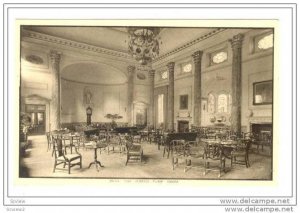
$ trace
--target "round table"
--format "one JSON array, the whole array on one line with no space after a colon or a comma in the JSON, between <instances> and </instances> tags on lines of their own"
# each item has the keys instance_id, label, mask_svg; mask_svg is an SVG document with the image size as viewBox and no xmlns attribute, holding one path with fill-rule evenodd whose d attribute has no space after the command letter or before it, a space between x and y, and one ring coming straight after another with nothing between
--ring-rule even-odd
<instances>
[{"instance_id":1,"label":"round table","mask_svg":"<svg viewBox=\"0 0 300 213\"><path fill-rule=\"evenodd\" d=\"M94 161L90 163L88 168L92 167L90 166L94 164L95 164L96 169L98 170L96 171L99 171L98 166L103 167L104 167L101 163L97 158L97 149L99 149L107 147L107 143L105 142L99 141L95 141L97 142L93 142L92 148L94 149Z\"/></svg>"}]
</instances>

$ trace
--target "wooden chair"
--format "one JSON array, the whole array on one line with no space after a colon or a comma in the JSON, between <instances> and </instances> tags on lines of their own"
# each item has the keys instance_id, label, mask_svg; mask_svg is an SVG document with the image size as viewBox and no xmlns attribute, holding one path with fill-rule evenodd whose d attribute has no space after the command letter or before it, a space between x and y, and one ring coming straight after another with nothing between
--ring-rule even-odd
<instances>
[{"instance_id":1,"label":"wooden chair","mask_svg":"<svg viewBox=\"0 0 300 213\"><path fill-rule=\"evenodd\" d=\"M172 133L164 134L164 142L163 140L164 145L163 158L167 153L167 157L168 159L171 151L172 151L171 142L173 140L177 140L192 141L196 141L197 135L197 133L195 132L191 133Z\"/></svg>"},{"instance_id":2,"label":"wooden chair","mask_svg":"<svg viewBox=\"0 0 300 213\"><path fill-rule=\"evenodd\" d=\"M47 152L52 149L52 153L51 156L55 155L54 154L53 143L52 137L50 133L51 132L47 132L46 134L47 140Z\"/></svg>"},{"instance_id":3,"label":"wooden chair","mask_svg":"<svg viewBox=\"0 0 300 213\"><path fill-rule=\"evenodd\" d=\"M270 132L267 133L253 134L253 139L252 144L257 146L256 149L257 149L257 153L259 153L259 147L261 147L261 151L263 152L264 151L264 147L266 146L270 148L270 154L272 154L272 136Z\"/></svg>"},{"instance_id":4,"label":"wooden chair","mask_svg":"<svg viewBox=\"0 0 300 213\"><path fill-rule=\"evenodd\" d=\"M184 169L184 173L185 172L192 168L197 167L192 165L195 160L204 159L204 146L197 142L191 141L193 142L186 142L185 149L185 159L186 165Z\"/></svg>"},{"instance_id":5,"label":"wooden chair","mask_svg":"<svg viewBox=\"0 0 300 213\"><path fill-rule=\"evenodd\" d=\"M63 148L65 153L67 153L67 149L70 149L72 154L72 149L74 146L72 142L72 137L68 134L64 134L66 135L62 135L61 140L62 138L62 148Z\"/></svg>"},{"instance_id":6,"label":"wooden chair","mask_svg":"<svg viewBox=\"0 0 300 213\"><path fill-rule=\"evenodd\" d=\"M249 150L251 146L251 140L249 139L245 139L235 146L235 147L231 153L231 168L233 164L239 164L246 165L247 168L250 167L249 156Z\"/></svg>"},{"instance_id":7,"label":"wooden chair","mask_svg":"<svg viewBox=\"0 0 300 213\"><path fill-rule=\"evenodd\" d=\"M129 139L129 141L127 138L126 142L127 158L125 165L127 166L128 162L131 160L140 161L138 162L142 163L143 154L143 150L141 144L133 143L132 140Z\"/></svg>"},{"instance_id":8,"label":"wooden chair","mask_svg":"<svg viewBox=\"0 0 300 213\"><path fill-rule=\"evenodd\" d=\"M110 137L107 144L108 144L107 147L107 154L109 154L111 152L115 152L115 149L116 147L120 150L117 152L122 153L122 149L120 141L120 139L121 141L120 136L116 135L114 135L110 136Z\"/></svg>"},{"instance_id":9,"label":"wooden chair","mask_svg":"<svg viewBox=\"0 0 300 213\"><path fill-rule=\"evenodd\" d=\"M219 173L218 177L221 177L222 172L226 172L225 169L225 157L223 153L223 147L221 143L216 143L218 142L214 143L205 143L204 158L204 168L205 166L204 175L208 174L207 173L207 171L218 171ZM215 164L214 167L209 167L212 165L210 164Z\"/></svg>"},{"instance_id":10,"label":"wooden chair","mask_svg":"<svg viewBox=\"0 0 300 213\"><path fill-rule=\"evenodd\" d=\"M55 160L53 172L55 172L55 170L66 170L65 168L66 164L68 166L67 171L68 169L68 174L70 174L71 167L78 165L82 168L82 157L81 155L77 150L75 146L75 153L71 154L67 154L64 149L63 151L62 139L54 139ZM63 164L63 168L57 168L58 165L60 165Z\"/></svg>"},{"instance_id":11,"label":"wooden chair","mask_svg":"<svg viewBox=\"0 0 300 213\"><path fill-rule=\"evenodd\" d=\"M171 149L171 157L172 169L174 170L177 165L178 167L179 161L179 159L184 159L186 150L186 145L185 140L172 140L170 145Z\"/></svg>"}]
</instances>

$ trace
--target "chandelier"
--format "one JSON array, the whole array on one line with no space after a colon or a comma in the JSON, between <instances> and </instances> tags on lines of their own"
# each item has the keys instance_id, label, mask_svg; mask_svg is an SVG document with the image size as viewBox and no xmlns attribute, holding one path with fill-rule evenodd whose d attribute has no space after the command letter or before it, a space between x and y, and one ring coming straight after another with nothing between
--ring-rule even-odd
<instances>
[{"instance_id":1,"label":"chandelier","mask_svg":"<svg viewBox=\"0 0 300 213\"><path fill-rule=\"evenodd\" d=\"M159 28L151 27L129 27L128 30L130 40L129 41L129 51L135 60L136 60L142 65L146 65L150 63L155 58L159 55L159 43L156 37L159 34L160 30Z\"/></svg>"}]
</instances>

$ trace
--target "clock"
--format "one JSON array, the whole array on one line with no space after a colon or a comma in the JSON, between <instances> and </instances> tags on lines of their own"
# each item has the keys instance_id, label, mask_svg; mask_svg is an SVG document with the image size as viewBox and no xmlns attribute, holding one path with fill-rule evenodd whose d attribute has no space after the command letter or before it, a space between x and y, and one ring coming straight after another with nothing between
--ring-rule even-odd
<instances>
[{"instance_id":1,"label":"clock","mask_svg":"<svg viewBox=\"0 0 300 213\"><path fill-rule=\"evenodd\" d=\"M86 110L87 115L91 115L92 113L92 108L88 107Z\"/></svg>"}]
</instances>

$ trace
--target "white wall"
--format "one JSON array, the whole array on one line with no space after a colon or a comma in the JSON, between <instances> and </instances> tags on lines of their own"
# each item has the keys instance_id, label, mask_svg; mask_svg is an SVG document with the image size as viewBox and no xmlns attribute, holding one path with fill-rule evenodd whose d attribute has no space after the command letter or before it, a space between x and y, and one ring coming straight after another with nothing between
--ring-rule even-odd
<instances>
[{"instance_id":1,"label":"white wall","mask_svg":"<svg viewBox=\"0 0 300 213\"><path fill-rule=\"evenodd\" d=\"M93 109L92 122L110 122L110 119L105 118L105 115L109 113L112 114L118 114L124 117L116 121L123 122L127 122L126 114L127 100L127 84L110 86L106 85L95 85L78 83L65 80L63 80L61 86L61 105L62 107L61 116L62 114L61 121L63 123L82 122L86 122L86 108L89 106ZM92 94L92 104L88 106L84 101L84 89L88 87Z\"/></svg>"},{"instance_id":2,"label":"white wall","mask_svg":"<svg viewBox=\"0 0 300 213\"><path fill-rule=\"evenodd\" d=\"M217 98L220 93L226 93L231 94L232 51L229 40L234 35L241 33L245 34L242 50L242 95L241 99L242 115L242 123L243 131L249 131L252 122L272 122L272 105L264 105L258 106L253 105L253 83L268 80L272 80L273 65L273 48L268 50L256 53L253 52L253 41L255 36L260 35L268 31L263 29L243 29L239 30L229 30L222 35L217 36L210 40L204 41L192 50L188 49L180 51L173 56L172 55L163 62L157 62L156 66L157 74L166 69L167 63L171 61L175 62L175 89L174 100L175 104L174 113L174 120L176 124L178 120L189 120L193 125L193 119L187 117L184 111L190 111L193 118L194 71L194 66L191 54L198 50L203 50L202 63L202 93L203 103L207 101L208 94L211 93L215 96L215 100L217 104ZM208 113L206 109L206 112L202 112L201 126L205 126L214 125L210 121L210 117L216 117L225 116L226 120L225 124L230 125L230 121L231 112L225 113ZM211 66L209 62L211 52L227 49L228 58L225 62ZM179 96L183 94L189 94L189 110L179 110ZM188 74L180 75L180 65L187 62L191 62L193 66L192 73ZM158 74L155 83L155 87L168 85L168 79L162 80ZM177 117L179 113L179 118Z\"/></svg>"}]
</instances>

